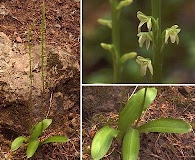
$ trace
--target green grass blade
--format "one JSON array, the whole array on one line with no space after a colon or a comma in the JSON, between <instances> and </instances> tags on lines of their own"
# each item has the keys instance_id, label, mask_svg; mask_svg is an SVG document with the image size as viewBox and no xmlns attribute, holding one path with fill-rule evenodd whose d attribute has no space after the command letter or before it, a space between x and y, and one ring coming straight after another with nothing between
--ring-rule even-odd
<instances>
[{"instance_id":1,"label":"green grass blade","mask_svg":"<svg viewBox=\"0 0 195 160\"><path fill-rule=\"evenodd\" d=\"M140 142L139 131L137 129L129 128L125 134L124 137L123 142L123 146L122 150L123 160L137 160L138 158L139 150L140 146Z\"/></svg>"},{"instance_id":2,"label":"green grass blade","mask_svg":"<svg viewBox=\"0 0 195 160\"><path fill-rule=\"evenodd\" d=\"M154 88L148 88L147 91L145 99L144 107L143 108L143 104L145 88L144 88L140 90L131 97L126 104L123 110L120 112L119 117L118 129L120 132L118 136L118 139L121 141L128 127L137 119L141 116L142 111L145 111L150 105L154 100L157 94L157 90Z\"/></svg>"},{"instance_id":3,"label":"green grass blade","mask_svg":"<svg viewBox=\"0 0 195 160\"><path fill-rule=\"evenodd\" d=\"M53 135L55 136L52 136L46 139L46 140L41 143L41 145L48 143L59 142L64 143L68 141L68 138L65 136L57 135Z\"/></svg>"},{"instance_id":4,"label":"green grass blade","mask_svg":"<svg viewBox=\"0 0 195 160\"><path fill-rule=\"evenodd\" d=\"M32 140L34 141L30 141L27 147L26 153L27 157L28 158L32 157L36 151L38 147L40 142L37 140Z\"/></svg>"},{"instance_id":5,"label":"green grass blade","mask_svg":"<svg viewBox=\"0 0 195 160\"><path fill-rule=\"evenodd\" d=\"M166 133L186 133L191 131L192 129L191 125L184 121L180 119L166 118L162 118L160 119L154 120L145 124L144 124L137 128L138 129L140 133L159 132Z\"/></svg>"},{"instance_id":6,"label":"green grass blade","mask_svg":"<svg viewBox=\"0 0 195 160\"><path fill-rule=\"evenodd\" d=\"M95 160L99 160L100 159L106 154L110 147L112 141L114 137L116 137L119 131L116 130L108 126L106 126L104 127L97 132L92 142L91 151L92 158Z\"/></svg>"},{"instance_id":7,"label":"green grass blade","mask_svg":"<svg viewBox=\"0 0 195 160\"><path fill-rule=\"evenodd\" d=\"M23 143L23 142L27 140L27 138L23 136L21 136L17 137L12 143L11 146L11 150L14 151L18 149Z\"/></svg>"}]
</instances>

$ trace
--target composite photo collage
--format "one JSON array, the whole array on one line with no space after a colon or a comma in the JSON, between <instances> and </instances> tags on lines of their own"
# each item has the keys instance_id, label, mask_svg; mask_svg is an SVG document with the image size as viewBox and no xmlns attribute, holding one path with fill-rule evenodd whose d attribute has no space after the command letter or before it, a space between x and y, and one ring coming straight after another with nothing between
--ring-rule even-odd
<instances>
[{"instance_id":1,"label":"composite photo collage","mask_svg":"<svg viewBox=\"0 0 195 160\"><path fill-rule=\"evenodd\" d=\"M56 0L52 1L46 0L0 0L0 160L143 160L195 160L195 18L195 0L190 0L107 0Z\"/></svg>"}]
</instances>

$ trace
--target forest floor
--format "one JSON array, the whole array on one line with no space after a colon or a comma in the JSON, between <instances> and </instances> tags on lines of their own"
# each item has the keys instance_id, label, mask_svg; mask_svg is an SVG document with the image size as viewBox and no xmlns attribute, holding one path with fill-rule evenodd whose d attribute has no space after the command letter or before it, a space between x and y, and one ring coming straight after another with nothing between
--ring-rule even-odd
<instances>
[{"instance_id":1,"label":"forest floor","mask_svg":"<svg viewBox=\"0 0 195 160\"><path fill-rule=\"evenodd\" d=\"M34 109L30 114L29 111L28 92L30 79L28 77L28 69L24 68L29 61L27 52L28 46L28 31L34 22L34 26L32 30L31 41L32 49L40 45L41 41L42 1L30 0L25 1L15 0L10 1L6 0L0 0L0 43L4 44L0 46L0 107L1 111L0 130L0 160L7 160L26 159L25 148L23 147L14 152L9 151L11 143L17 136L24 135L28 135L29 124L38 122L47 116L47 118L51 118L53 122L42 138L46 136L55 134L66 135L70 140L66 143L53 143L44 145L40 147L31 159L36 160L56 159L63 160L73 160L80 159L80 99L80 70L79 66L80 56L80 0L63 0L45 1L46 11L46 31L45 35L46 51L46 56L50 56L47 60L47 71L50 72L51 68L55 69L55 73L47 75L46 80L47 85L45 90L44 101L44 107L40 107L41 100L40 91L41 81L36 81L32 94ZM4 49L6 42L3 41L7 38L10 43L10 53L4 53ZM40 79L40 68L34 68L33 73L35 78ZM53 61L49 62L49 58L57 60L53 66ZM28 118L31 113L33 118L32 123ZM54 49L58 54L52 54ZM33 52L41 53L35 49ZM11 67L10 62L13 62ZM10 70L6 69L7 66Z\"/></svg>"},{"instance_id":2,"label":"forest floor","mask_svg":"<svg viewBox=\"0 0 195 160\"><path fill-rule=\"evenodd\" d=\"M145 113L141 120L141 124L157 118L164 117L180 118L191 124L193 129L191 132L184 134L152 133L146 134L142 134L140 138L141 143L140 147L139 160L191 160L195 158L195 148L194 150L195 142L195 135L194 131L195 127L195 87L180 87L165 86L161 87L157 87L157 96L155 100L148 109ZM125 88L127 89L123 105L132 93L135 87L107 87L109 86L100 87L84 86L83 89L83 132L82 140L83 150L83 156L82 154L84 160L91 160L90 151L91 143L93 138L95 134L99 129L105 125L108 125L117 128L118 117L118 113L120 106L121 97L122 93ZM115 139L110 149L103 159L107 160L111 160L122 159L121 148L117 143ZM138 90L144 87L138 87L137 91Z\"/></svg>"}]
</instances>

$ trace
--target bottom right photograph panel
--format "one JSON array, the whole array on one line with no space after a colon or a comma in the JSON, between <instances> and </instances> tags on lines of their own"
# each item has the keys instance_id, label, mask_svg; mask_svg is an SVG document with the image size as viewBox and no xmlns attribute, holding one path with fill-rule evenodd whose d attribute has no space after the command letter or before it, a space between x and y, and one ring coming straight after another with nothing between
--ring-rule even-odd
<instances>
[{"instance_id":1,"label":"bottom right photograph panel","mask_svg":"<svg viewBox=\"0 0 195 160\"><path fill-rule=\"evenodd\" d=\"M82 89L82 160L96 160L100 159L111 160L169 160L176 159L187 160L195 158L195 141L194 137L195 121L195 86L83 86Z\"/></svg>"}]
</instances>

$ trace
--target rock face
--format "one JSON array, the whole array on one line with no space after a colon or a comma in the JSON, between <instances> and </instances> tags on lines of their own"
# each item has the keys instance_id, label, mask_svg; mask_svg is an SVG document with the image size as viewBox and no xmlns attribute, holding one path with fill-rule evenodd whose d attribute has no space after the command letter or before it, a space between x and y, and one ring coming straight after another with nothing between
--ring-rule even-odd
<instances>
[{"instance_id":1,"label":"rock face","mask_svg":"<svg viewBox=\"0 0 195 160\"><path fill-rule=\"evenodd\" d=\"M45 80L45 87L44 104L45 108L41 106L42 79L41 72L41 48L38 44L37 46L32 46L32 61L33 85L32 89L33 109L33 114L38 116L41 115L46 115L46 112L51 108L49 115L53 115L58 112L62 113L66 113L66 110L69 109L79 102L79 94L80 84L79 86L80 78L79 63L74 56L58 47L59 48L54 48L51 46L46 46L45 53L45 64L44 68ZM4 33L0 32L0 108L4 109L12 106L12 107L17 105L25 107L25 111L28 111L30 90L30 86L29 57L28 45L20 43L12 43L8 37Z\"/></svg>"}]
</instances>

